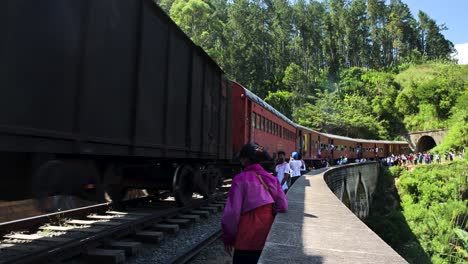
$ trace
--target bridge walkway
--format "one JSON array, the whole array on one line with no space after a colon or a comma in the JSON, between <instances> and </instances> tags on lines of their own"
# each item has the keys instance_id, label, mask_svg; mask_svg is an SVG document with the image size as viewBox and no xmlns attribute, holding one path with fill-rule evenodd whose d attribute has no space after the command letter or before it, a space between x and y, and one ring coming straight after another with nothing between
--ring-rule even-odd
<instances>
[{"instance_id":1,"label":"bridge walkway","mask_svg":"<svg viewBox=\"0 0 468 264\"><path fill-rule=\"evenodd\" d=\"M258 263L268 264L301 263L408 263L370 229L341 202L328 187L324 179L327 169L320 169L299 178L287 194L289 205L289 211L284 214L278 214L270 232L264 249ZM328 171L341 168L329 168Z\"/></svg>"}]
</instances>

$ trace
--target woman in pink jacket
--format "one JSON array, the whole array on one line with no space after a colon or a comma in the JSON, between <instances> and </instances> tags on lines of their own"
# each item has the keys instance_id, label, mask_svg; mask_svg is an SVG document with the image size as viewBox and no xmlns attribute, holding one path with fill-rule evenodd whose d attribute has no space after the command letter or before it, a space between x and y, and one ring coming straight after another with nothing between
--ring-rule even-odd
<instances>
[{"instance_id":1,"label":"woman in pink jacket","mask_svg":"<svg viewBox=\"0 0 468 264\"><path fill-rule=\"evenodd\" d=\"M234 177L232 183L222 219L222 228L223 232L222 239L224 243L226 252L231 255L234 248L233 263L257 263L274 219L274 213L286 212L288 208L286 197L277 178L264 170L259 163L267 158L267 154L260 148L251 144L247 144L240 150L240 160L244 170L239 174Z\"/></svg>"}]
</instances>

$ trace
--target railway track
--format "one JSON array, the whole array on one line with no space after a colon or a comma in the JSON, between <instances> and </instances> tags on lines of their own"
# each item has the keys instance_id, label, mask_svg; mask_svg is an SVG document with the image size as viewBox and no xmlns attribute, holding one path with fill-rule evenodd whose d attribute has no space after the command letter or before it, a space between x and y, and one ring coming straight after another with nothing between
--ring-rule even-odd
<instances>
[{"instance_id":1,"label":"railway track","mask_svg":"<svg viewBox=\"0 0 468 264\"><path fill-rule=\"evenodd\" d=\"M188 262L193 258L196 256L209 245L216 241L216 240L220 238L222 231L223 230L219 229L209 235L204 239L187 250L181 253L175 257L171 259L168 263L181 264L187 263Z\"/></svg>"},{"instance_id":2,"label":"railway track","mask_svg":"<svg viewBox=\"0 0 468 264\"><path fill-rule=\"evenodd\" d=\"M199 198L194 200L191 206L183 207L177 207L174 201L167 200L155 201L148 197L129 200L119 204L101 204L18 220L8 222L0 224L0 234L4 237L0 243L0 263L41 263L70 261L75 262L90 262L123 263L129 256L137 254L142 245L151 244L157 244L164 239L171 239L177 236L178 231L200 221L200 218L206 218L210 215L219 212L224 208L225 190L205 199ZM185 257L196 254L196 248L191 248L192 253L182 253ZM173 262L184 263L182 258L176 257ZM211 239L215 239L214 235Z\"/></svg>"}]
</instances>

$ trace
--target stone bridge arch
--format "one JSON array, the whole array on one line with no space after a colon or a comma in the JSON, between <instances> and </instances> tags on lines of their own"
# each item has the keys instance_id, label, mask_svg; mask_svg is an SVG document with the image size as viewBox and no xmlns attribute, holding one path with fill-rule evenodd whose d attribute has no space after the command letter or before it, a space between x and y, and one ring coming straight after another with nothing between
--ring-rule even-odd
<instances>
[{"instance_id":1,"label":"stone bridge arch","mask_svg":"<svg viewBox=\"0 0 468 264\"><path fill-rule=\"evenodd\" d=\"M361 219L365 219L369 214L372 201L372 197L377 185L379 170L379 163L375 162L368 162L370 163L352 164L339 167L330 172L325 174L325 180L330 188L345 206L349 208L353 213Z\"/></svg>"},{"instance_id":2,"label":"stone bridge arch","mask_svg":"<svg viewBox=\"0 0 468 264\"><path fill-rule=\"evenodd\" d=\"M440 144L445 136L448 129L436 129L438 130L419 131L410 133L406 135L407 140L414 151L419 152L423 152L428 150Z\"/></svg>"}]
</instances>

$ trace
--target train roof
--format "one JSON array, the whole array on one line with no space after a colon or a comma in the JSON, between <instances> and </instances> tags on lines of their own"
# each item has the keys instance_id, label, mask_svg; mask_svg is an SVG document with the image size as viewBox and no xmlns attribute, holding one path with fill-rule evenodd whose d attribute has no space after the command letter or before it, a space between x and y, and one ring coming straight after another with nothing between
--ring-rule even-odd
<instances>
[{"instance_id":1,"label":"train roof","mask_svg":"<svg viewBox=\"0 0 468 264\"><path fill-rule=\"evenodd\" d=\"M242 85L237 82L236 82L238 85L242 87L245 91L246 96L251 100L255 102L271 112L282 119L282 120L286 122L294 127L297 127L297 124L296 124L291 120L285 116L283 114L267 103L259 97L249 90Z\"/></svg>"},{"instance_id":2,"label":"train roof","mask_svg":"<svg viewBox=\"0 0 468 264\"><path fill-rule=\"evenodd\" d=\"M331 138L357 142L362 143L372 143L395 144L409 144L405 141L400 141L378 140L374 140L354 138L330 134L317 131L301 125L295 123L273 107L267 103L255 94L245 87L239 83L234 82L244 89L246 96L251 100L255 102L271 112L289 124L296 128L305 129L324 136Z\"/></svg>"},{"instance_id":3,"label":"train roof","mask_svg":"<svg viewBox=\"0 0 468 264\"><path fill-rule=\"evenodd\" d=\"M357 138L353 138L342 136L331 134L320 132L301 125L295 125L299 128L305 129L333 139L338 139L363 143L374 143L393 144L408 144L408 142L404 141L399 141L381 140L361 139Z\"/></svg>"}]
</instances>

